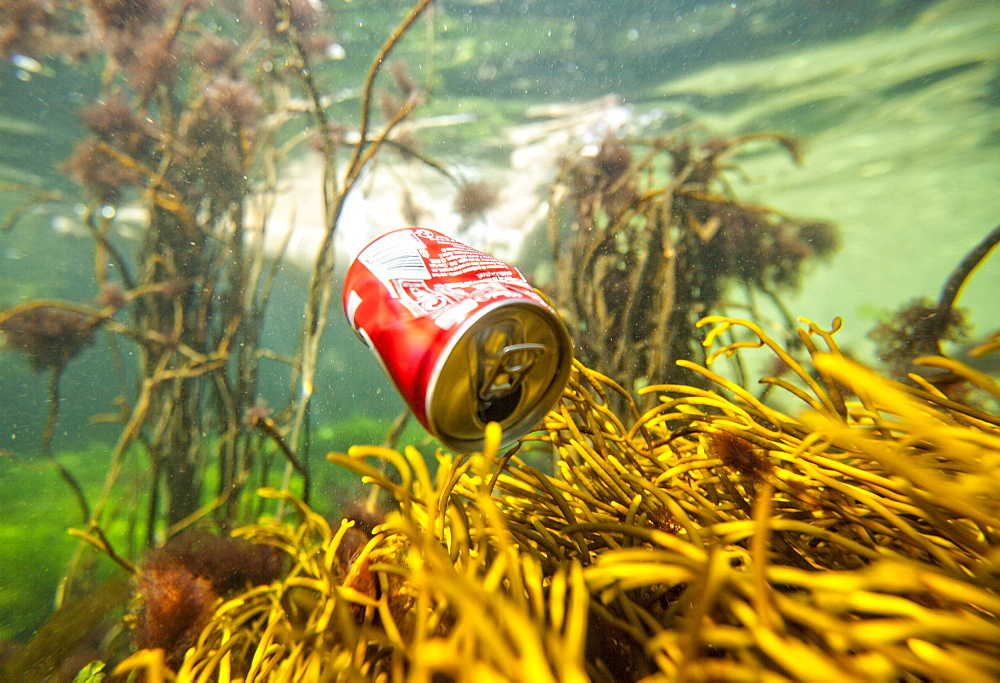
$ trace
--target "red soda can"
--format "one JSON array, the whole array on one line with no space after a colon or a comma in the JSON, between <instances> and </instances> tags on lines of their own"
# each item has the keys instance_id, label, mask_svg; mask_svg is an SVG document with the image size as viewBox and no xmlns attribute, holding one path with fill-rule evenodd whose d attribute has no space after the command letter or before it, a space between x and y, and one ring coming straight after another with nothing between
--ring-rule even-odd
<instances>
[{"instance_id":1,"label":"red soda can","mask_svg":"<svg viewBox=\"0 0 1000 683\"><path fill-rule=\"evenodd\" d=\"M514 267L434 230L408 227L385 234L367 245L349 267L345 280L343 300L346 317L361 339L372 349L420 423L444 445L460 453L482 450L485 424L498 421L503 430L505 446L535 429L561 396L571 371L572 343L563 321Z\"/></svg>"}]
</instances>

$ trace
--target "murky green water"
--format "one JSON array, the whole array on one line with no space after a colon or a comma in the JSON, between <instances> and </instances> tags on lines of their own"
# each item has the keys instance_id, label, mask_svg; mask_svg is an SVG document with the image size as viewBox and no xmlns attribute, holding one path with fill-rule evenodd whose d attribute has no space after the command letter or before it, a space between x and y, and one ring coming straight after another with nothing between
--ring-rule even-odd
<instances>
[{"instance_id":1,"label":"murky green water","mask_svg":"<svg viewBox=\"0 0 1000 683\"><path fill-rule=\"evenodd\" d=\"M537 255L546 189L561 160L610 135L653 137L690 124L704 127L706 136L770 130L796 135L804 148L800 167L781 151L763 145L735 158L743 171L732 180L741 199L840 225L841 248L829 261L812 264L799 289L784 296L789 311L827 325L837 315L846 319L840 343L863 359L874 360L867 334L881 317L917 296L935 299L950 271L1000 220L1000 4L972 0L916 3L690 2L467 1L438 3L392 55L429 94L408 127L424 155L459 178L481 180L498 190L501 202L467 224L454 212L454 188L438 171L388 150L358 186L339 228L342 259L384 228L403 227L414 210L428 226L451 231L490 251L545 272ZM0 302L3 309L40 296L86 303L96 297L94 243L79 220L89 198L60 168L86 133L77 112L100 95L102 63L96 57L75 62L13 40L0 70ZM0 640L26 637L41 622L76 546L62 531L80 520L70 495L37 450L48 412L46 375L31 372L20 353L4 351L0 361ZM264 324L262 345L280 355L295 353L310 268L322 226L320 157L305 144L293 144L304 123L286 125L269 144L280 146L273 250L289 225L295 227ZM108 339L100 337L66 367L52 449L96 496L107 464L102 461L122 427L92 417L116 412L115 400L136 382L128 345L118 343L109 355ZM402 405L375 362L349 331L335 303L319 360L311 427L375 440ZM406 8L405 3L330 1L333 31L313 70L329 115L349 132L357 121L360 89L369 60ZM974 341L1000 327L1000 260L995 255L976 272L958 300L968 311ZM115 206L114 239L127 246L142 238L141 198L132 194ZM290 370L276 363L262 366L259 393L275 407L287 400ZM349 425L367 420L374 426L351 431Z\"/></svg>"}]
</instances>

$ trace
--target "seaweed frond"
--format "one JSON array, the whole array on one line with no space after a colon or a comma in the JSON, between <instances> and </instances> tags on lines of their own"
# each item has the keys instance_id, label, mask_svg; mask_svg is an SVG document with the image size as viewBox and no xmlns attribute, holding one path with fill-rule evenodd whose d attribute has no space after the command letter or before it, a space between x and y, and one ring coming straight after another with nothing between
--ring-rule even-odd
<instances>
[{"instance_id":1,"label":"seaweed frond","mask_svg":"<svg viewBox=\"0 0 1000 683\"><path fill-rule=\"evenodd\" d=\"M213 676L224 665L253 679L338 673L360 679L637 680L647 676L692 680L775 677L804 679L993 678L1000 674L995 645L1000 639L1000 485L994 473L1000 445L1000 416L950 399L930 385L915 387L885 379L844 357L834 339L840 320L828 331L806 320L798 332L811 360L798 363L754 323L733 318L705 318L707 346L731 337L708 358L767 347L787 364L785 377L763 379L802 403L805 412L797 416L764 404L749 391L702 366L688 363L716 389L664 384L643 389L657 404L643 413L619 384L577 362L562 401L516 450L499 453L499 427L490 425L483 454L438 454L435 473L414 448L359 447L327 458L392 496L397 508L365 535L349 539L352 520L334 529L290 493L267 490L299 510L296 523L262 522L237 534L282 549L293 567L284 578L220 604L179 669L178 677ZM944 363L988 394L1000 396L996 383L947 359L925 359L926 364ZM547 452L556 457L554 474L531 465Z\"/></svg>"}]
</instances>

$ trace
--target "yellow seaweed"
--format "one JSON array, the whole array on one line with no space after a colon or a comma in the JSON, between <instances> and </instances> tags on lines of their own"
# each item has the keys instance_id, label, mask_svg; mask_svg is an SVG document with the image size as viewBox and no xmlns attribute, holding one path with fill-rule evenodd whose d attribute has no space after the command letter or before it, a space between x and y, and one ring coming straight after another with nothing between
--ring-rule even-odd
<instances>
[{"instance_id":1,"label":"yellow seaweed","mask_svg":"<svg viewBox=\"0 0 1000 683\"><path fill-rule=\"evenodd\" d=\"M718 390L666 385L645 388L659 403L641 416L634 402L615 413L607 397L628 397L608 379L576 362L564 399L520 449L550 451L558 457L552 475L524 462L521 452L501 454L499 428L490 425L485 452L459 456L439 452L436 474L416 452L362 446L328 458L393 496L398 504L350 568L338 565L336 549L350 523L333 533L326 522L288 492L261 491L284 500L298 512L294 523L266 522L236 531L245 538L277 546L291 556L292 568L285 578L221 605L177 675L182 681L196 678L426 680L441 675L460 680L666 680L818 678L832 680L947 676L985 678L1000 676L1000 585L1000 426L986 407L961 405L935 391L887 380L843 357L830 333L806 320L801 332L812 363L793 365L795 390L806 411L797 417L770 407L716 373L700 368ZM740 472L722 452L716 434L727 434L768 463L751 473ZM712 317L714 342L725 329L741 328L775 351L779 346L746 320ZM159 660L151 655L129 659L128 666L151 670ZM711 355L735 354L749 342L737 338ZM949 363L952 370L989 391L988 381ZM391 477L368 458L397 471Z\"/></svg>"}]
</instances>

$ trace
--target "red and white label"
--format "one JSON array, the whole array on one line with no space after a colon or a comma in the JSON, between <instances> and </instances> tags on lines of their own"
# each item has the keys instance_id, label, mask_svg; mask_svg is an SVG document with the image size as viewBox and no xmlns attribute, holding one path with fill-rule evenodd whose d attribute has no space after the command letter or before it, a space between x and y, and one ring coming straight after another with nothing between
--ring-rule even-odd
<instances>
[{"instance_id":1,"label":"red and white label","mask_svg":"<svg viewBox=\"0 0 1000 683\"><path fill-rule=\"evenodd\" d=\"M388 233L369 244L350 267L345 279L344 307L348 320L365 342L376 352L387 372L421 423L427 426L427 392L435 372L454 346L465 325L481 312L497 303L529 301L547 307L546 303L514 267L435 231L421 228L408 228Z\"/></svg>"}]
</instances>

